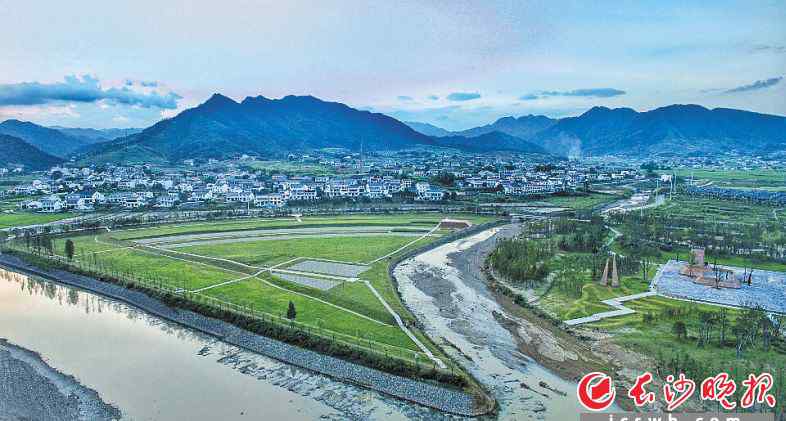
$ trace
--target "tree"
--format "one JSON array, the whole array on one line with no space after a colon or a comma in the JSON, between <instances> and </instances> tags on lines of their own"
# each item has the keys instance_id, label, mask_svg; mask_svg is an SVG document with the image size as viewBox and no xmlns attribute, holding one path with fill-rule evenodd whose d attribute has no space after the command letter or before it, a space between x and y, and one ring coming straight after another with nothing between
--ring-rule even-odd
<instances>
[{"instance_id":1,"label":"tree","mask_svg":"<svg viewBox=\"0 0 786 421\"><path fill-rule=\"evenodd\" d=\"M73 241L71 239L67 239L65 243L65 254L69 261L73 259L75 248Z\"/></svg>"},{"instance_id":2,"label":"tree","mask_svg":"<svg viewBox=\"0 0 786 421\"><path fill-rule=\"evenodd\" d=\"M295 320L297 313L294 303L291 301L289 301L288 309L287 312L286 317L291 320Z\"/></svg>"},{"instance_id":3,"label":"tree","mask_svg":"<svg viewBox=\"0 0 786 421\"><path fill-rule=\"evenodd\" d=\"M687 337L687 329L685 323L682 321L676 321L673 325L672 331L678 339L683 339Z\"/></svg>"}]
</instances>

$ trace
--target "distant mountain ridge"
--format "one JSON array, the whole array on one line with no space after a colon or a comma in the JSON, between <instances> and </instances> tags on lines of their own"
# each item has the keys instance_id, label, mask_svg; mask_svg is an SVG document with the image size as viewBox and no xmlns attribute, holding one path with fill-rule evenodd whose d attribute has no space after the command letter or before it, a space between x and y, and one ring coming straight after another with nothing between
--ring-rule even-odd
<instances>
[{"instance_id":1,"label":"distant mountain ridge","mask_svg":"<svg viewBox=\"0 0 786 421\"><path fill-rule=\"evenodd\" d=\"M415 130L427 135L437 137L457 136L468 137L475 137L494 132L499 132L525 140L532 138L535 134L556 124L558 120L541 115L528 115L519 117L503 117L491 124L486 125L459 131L450 131L428 123L414 122L404 122Z\"/></svg>"},{"instance_id":2,"label":"distant mountain ridge","mask_svg":"<svg viewBox=\"0 0 786 421\"><path fill-rule=\"evenodd\" d=\"M111 128L105 129L83 128L76 128L56 126L50 126L51 129L57 130L66 135L83 139L91 144L103 142L127 136L141 132L143 128Z\"/></svg>"},{"instance_id":3,"label":"distant mountain ridge","mask_svg":"<svg viewBox=\"0 0 786 421\"><path fill-rule=\"evenodd\" d=\"M248 97L239 103L220 94L214 94L208 101L194 108L186 110L174 117L160 122L138 133L89 148L87 159L118 161L175 161L187 158L220 158L244 154L274 157L291 153L326 148L343 148L353 151L398 150L416 147L441 146L483 151L516 148L516 142L506 137L504 146L500 147L466 138L458 138L445 141L419 133L403 123L387 115L358 110L340 103L323 101L311 96L289 96L279 99L269 99L261 96ZM521 143L521 150L540 149L532 145Z\"/></svg>"},{"instance_id":4,"label":"distant mountain ridge","mask_svg":"<svg viewBox=\"0 0 786 421\"><path fill-rule=\"evenodd\" d=\"M78 150L91 142L77 137L70 136L59 131L29 122L11 119L0 123L0 133L18 138L45 153L62 158L68 157Z\"/></svg>"},{"instance_id":5,"label":"distant mountain ridge","mask_svg":"<svg viewBox=\"0 0 786 421\"><path fill-rule=\"evenodd\" d=\"M63 160L49 154L45 153L29 144L24 140L17 137L0 134L0 162L0 167L4 167L14 165L22 165L29 169L42 170L61 163Z\"/></svg>"},{"instance_id":6,"label":"distant mountain ridge","mask_svg":"<svg viewBox=\"0 0 786 421\"><path fill-rule=\"evenodd\" d=\"M474 136L496 130L543 147L549 153L564 156L609 155L643 156L705 154L727 151L738 151L744 153L768 153L786 151L786 117L724 108L708 109L698 105L672 105L643 112L639 112L629 108L594 107L579 116L559 119L552 119L543 116L503 117L492 124L457 132L450 132L452 136ZM429 125L432 132L440 128ZM408 123L415 127L423 127L413 123Z\"/></svg>"},{"instance_id":7,"label":"distant mountain ridge","mask_svg":"<svg viewBox=\"0 0 786 421\"><path fill-rule=\"evenodd\" d=\"M393 151L405 149L443 147L481 154L503 152L546 153L564 156L617 155L642 157L715 153L729 151L745 153L786 153L786 117L723 108L709 109L696 105L672 105L642 112L627 108L594 107L579 116L557 119L533 115L501 118L491 124L457 132L451 132L429 124L410 122L406 124L386 115L358 110L337 102L327 102L311 96L289 96L279 99L247 97L241 103L216 93L206 102L138 132L134 129L114 129L48 128L28 122L10 120L0 123L0 133L20 139L45 154L65 159L76 156L84 162L173 162L188 158L225 158L246 154L273 158L325 148L342 148L352 151Z\"/></svg>"},{"instance_id":8,"label":"distant mountain ridge","mask_svg":"<svg viewBox=\"0 0 786 421\"><path fill-rule=\"evenodd\" d=\"M414 130L428 136L437 137L453 136L456 133L428 123L425 123L410 121L403 122Z\"/></svg>"},{"instance_id":9,"label":"distant mountain ridge","mask_svg":"<svg viewBox=\"0 0 786 421\"><path fill-rule=\"evenodd\" d=\"M498 131L490 132L471 137L455 135L435 138L435 143L437 146L454 148L477 153L500 152L508 151L515 152L526 153L547 154L548 152L541 146L514 136Z\"/></svg>"},{"instance_id":10,"label":"distant mountain ridge","mask_svg":"<svg viewBox=\"0 0 786 421\"><path fill-rule=\"evenodd\" d=\"M698 105L671 105L644 112L638 112L629 108L618 108L594 107L580 116L561 119L554 125L536 134L531 141L543 145L549 151L562 155L605 155L612 154L636 156L706 154L735 150L745 153L766 153L786 150L786 117L722 108L708 109Z\"/></svg>"}]
</instances>

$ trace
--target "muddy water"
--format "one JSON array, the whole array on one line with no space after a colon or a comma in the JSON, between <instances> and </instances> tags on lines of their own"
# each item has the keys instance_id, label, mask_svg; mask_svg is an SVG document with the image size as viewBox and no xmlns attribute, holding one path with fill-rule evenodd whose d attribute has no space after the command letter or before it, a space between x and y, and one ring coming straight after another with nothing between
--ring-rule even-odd
<instances>
[{"instance_id":1,"label":"muddy water","mask_svg":"<svg viewBox=\"0 0 786 421\"><path fill-rule=\"evenodd\" d=\"M210 337L151 316L127 305L73 288L0 269L0 336L23 348L39 353L46 363L62 373L73 376L82 384L97 391L102 400L119 408L124 419L143 420L176 419L203 420L263 419L270 420L359 419L440 419L441 415L364 389L342 383L230 346Z\"/></svg>"},{"instance_id":2,"label":"muddy water","mask_svg":"<svg viewBox=\"0 0 786 421\"><path fill-rule=\"evenodd\" d=\"M438 342L446 343L445 349L489 388L500 404L500 419L539 419L561 421L577 420L580 408L575 396L576 384L561 379L518 351L516 341L509 331L498 322L500 315L515 319L499 306L487 289L479 271L485 254L492 249L497 238L516 234L517 227L510 225L500 228L495 228L440 247L411 259L398 266L395 273L399 284L399 289L407 304L424 324L429 335ZM539 382L545 382L553 389L564 392L567 396L542 388Z\"/></svg>"}]
</instances>

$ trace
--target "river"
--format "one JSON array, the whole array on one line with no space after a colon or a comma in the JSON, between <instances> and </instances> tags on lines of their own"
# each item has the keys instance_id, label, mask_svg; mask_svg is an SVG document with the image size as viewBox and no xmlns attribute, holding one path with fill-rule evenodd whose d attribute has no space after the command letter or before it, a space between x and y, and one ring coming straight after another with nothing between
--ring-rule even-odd
<instances>
[{"instance_id":1,"label":"river","mask_svg":"<svg viewBox=\"0 0 786 421\"><path fill-rule=\"evenodd\" d=\"M376 392L350 385L255 354L247 352L208 336L152 316L120 302L53 282L23 275L0 268L0 337L20 348L36 353L55 371L74 378L78 383L98 393L100 399L120 410L123 419L134 420L186 419L195 420L274 419L278 420L349 419L377 420L402 419L442 419L442 415L421 407L383 396ZM51 383L63 382L50 376Z\"/></svg>"},{"instance_id":2,"label":"river","mask_svg":"<svg viewBox=\"0 0 786 421\"><path fill-rule=\"evenodd\" d=\"M492 250L497 239L514 235L518 230L514 224L498 228L493 228L461 240L444 245L410 259L398 266L395 271L400 293L408 306L424 324L427 332L436 342L444 344L443 348L487 386L499 402L499 419L536 419L560 421L575 420L581 409L575 396L576 384L561 379L519 351L516 339L498 320L515 319L498 304L489 291L479 270L487 253Z\"/></svg>"}]
</instances>

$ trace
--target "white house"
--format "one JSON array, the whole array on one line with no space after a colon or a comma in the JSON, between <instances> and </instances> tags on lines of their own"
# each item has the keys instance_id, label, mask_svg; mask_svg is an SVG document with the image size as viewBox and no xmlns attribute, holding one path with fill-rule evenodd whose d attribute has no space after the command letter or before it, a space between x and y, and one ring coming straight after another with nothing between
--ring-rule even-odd
<instances>
[{"instance_id":1,"label":"white house","mask_svg":"<svg viewBox=\"0 0 786 421\"><path fill-rule=\"evenodd\" d=\"M254 200L254 204L256 207L277 208L283 207L287 203L282 194L278 193L274 193L270 194L260 195L256 196Z\"/></svg>"},{"instance_id":2,"label":"white house","mask_svg":"<svg viewBox=\"0 0 786 421\"><path fill-rule=\"evenodd\" d=\"M57 195L53 195L47 197L40 200L40 211L48 213L60 212L64 207L64 203Z\"/></svg>"}]
</instances>

